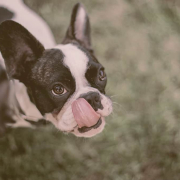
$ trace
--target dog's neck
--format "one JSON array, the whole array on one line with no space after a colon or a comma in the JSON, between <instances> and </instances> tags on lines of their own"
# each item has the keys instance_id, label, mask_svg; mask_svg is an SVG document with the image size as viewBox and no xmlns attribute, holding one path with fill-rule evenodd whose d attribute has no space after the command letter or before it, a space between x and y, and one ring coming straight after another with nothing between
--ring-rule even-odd
<instances>
[{"instance_id":1,"label":"dog's neck","mask_svg":"<svg viewBox=\"0 0 180 180\"><path fill-rule=\"evenodd\" d=\"M25 121L28 120L38 122L38 120L43 119L44 119L43 117L37 108L31 101L29 97L27 92L26 87L23 83L21 83L17 80L10 80L10 90L9 95L7 100L8 104L9 112L12 116L12 118L13 122L9 124L9 123L6 125L13 127L32 127L31 123L29 121Z\"/></svg>"},{"instance_id":2,"label":"dog's neck","mask_svg":"<svg viewBox=\"0 0 180 180\"><path fill-rule=\"evenodd\" d=\"M14 92L11 93L14 93L15 97L17 100L20 107L20 108L24 114L24 117L25 115L27 119L35 120L42 119L43 117L37 108L31 101L29 95L28 95L26 86L22 83L17 80L12 80L11 83L13 84Z\"/></svg>"}]
</instances>

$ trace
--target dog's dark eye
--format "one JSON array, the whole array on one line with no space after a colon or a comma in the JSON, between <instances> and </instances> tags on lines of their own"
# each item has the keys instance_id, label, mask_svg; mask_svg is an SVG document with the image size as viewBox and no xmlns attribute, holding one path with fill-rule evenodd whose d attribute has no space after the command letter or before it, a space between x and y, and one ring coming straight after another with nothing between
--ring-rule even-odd
<instances>
[{"instance_id":1,"label":"dog's dark eye","mask_svg":"<svg viewBox=\"0 0 180 180\"><path fill-rule=\"evenodd\" d=\"M53 86L52 93L55 95L62 95L66 93L67 91L61 84L57 84Z\"/></svg>"},{"instance_id":2,"label":"dog's dark eye","mask_svg":"<svg viewBox=\"0 0 180 180\"><path fill-rule=\"evenodd\" d=\"M102 81L106 79L106 75L104 71L104 69L100 69L99 74L99 80Z\"/></svg>"}]
</instances>

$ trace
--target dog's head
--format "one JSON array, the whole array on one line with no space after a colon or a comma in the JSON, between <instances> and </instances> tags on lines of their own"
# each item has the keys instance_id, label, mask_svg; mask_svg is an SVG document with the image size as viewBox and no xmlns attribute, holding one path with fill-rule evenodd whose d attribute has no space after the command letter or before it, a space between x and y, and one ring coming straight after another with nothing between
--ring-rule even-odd
<instances>
[{"instance_id":1,"label":"dog's head","mask_svg":"<svg viewBox=\"0 0 180 180\"><path fill-rule=\"evenodd\" d=\"M3 22L0 26L0 49L5 60L7 70L9 77L16 79L24 83L27 88L29 96L44 117L49 120L59 129L65 132L72 132L77 136L90 137L102 131L104 127L105 123L104 117L109 115L112 111L112 104L110 99L105 94L105 87L107 82L107 78L103 67L95 57L91 46L90 31L90 22L85 10L81 4L76 4L73 10L70 25L62 44L50 49L44 49L43 45L34 38L26 29L16 22L10 21Z\"/></svg>"}]
</instances>

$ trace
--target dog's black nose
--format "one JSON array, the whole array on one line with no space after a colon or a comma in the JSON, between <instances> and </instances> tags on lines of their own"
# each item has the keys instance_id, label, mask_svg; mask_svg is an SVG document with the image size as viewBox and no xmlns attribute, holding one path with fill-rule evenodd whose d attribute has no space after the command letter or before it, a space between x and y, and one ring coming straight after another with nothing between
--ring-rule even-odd
<instances>
[{"instance_id":1,"label":"dog's black nose","mask_svg":"<svg viewBox=\"0 0 180 180\"><path fill-rule=\"evenodd\" d=\"M90 93L83 94L79 97L82 98L84 98L92 107L96 112L98 109L103 109L103 107L101 103L101 99L99 93L95 92L88 92Z\"/></svg>"}]
</instances>

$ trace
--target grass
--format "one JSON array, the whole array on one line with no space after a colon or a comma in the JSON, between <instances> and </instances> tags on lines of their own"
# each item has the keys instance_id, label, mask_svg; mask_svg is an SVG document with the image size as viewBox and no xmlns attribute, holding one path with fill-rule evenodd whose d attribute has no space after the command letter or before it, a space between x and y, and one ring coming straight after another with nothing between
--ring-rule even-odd
<instances>
[{"instance_id":1,"label":"grass","mask_svg":"<svg viewBox=\"0 0 180 180\"><path fill-rule=\"evenodd\" d=\"M97 57L101 63L105 66L108 77L107 93L112 96L114 104L114 111L112 116L107 119L107 125L104 131L100 134L90 139L78 138L72 135L66 135L57 131L52 125L34 130L30 129L14 129L4 137L0 139L0 180L102 180L180 180L180 79L179 75L180 69L180 4L178 1L164 0L146 0L142 1L138 0L116 0L112 1L106 0L82 0L89 14L92 27L92 37L94 49ZM57 42L60 43L63 38L69 22L71 10L76 1L55 0L47 1L26 0L26 3L46 20L54 32Z\"/></svg>"}]
</instances>

